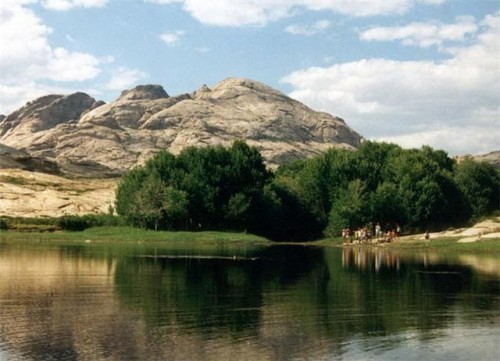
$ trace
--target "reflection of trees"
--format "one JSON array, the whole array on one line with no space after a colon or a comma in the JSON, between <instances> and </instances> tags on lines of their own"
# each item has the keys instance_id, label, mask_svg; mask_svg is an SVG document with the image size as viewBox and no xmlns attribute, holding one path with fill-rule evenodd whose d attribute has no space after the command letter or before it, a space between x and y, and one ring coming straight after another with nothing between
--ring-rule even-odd
<instances>
[{"instance_id":1,"label":"reflection of trees","mask_svg":"<svg viewBox=\"0 0 500 361\"><path fill-rule=\"evenodd\" d=\"M386 347L399 348L408 332L422 339L431 339L448 328L476 323L479 318L493 320L499 306L500 285L497 276L479 274L471 267L446 258L418 255L407 257L401 254L370 252L366 246L361 254L347 253L339 249L324 249L296 246L279 246L235 252L231 249L198 253L199 257L186 258L196 250L155 250L154 246L108 248L101 245L59 246L20 254L0 248L0 300L10 300L0 306L0 349L6 344L19 354L34 359L47 359L47 354L62 359L116 359L221 360L244 354L247 359L269 360L342 358L346 344L358 339L371 347L382 338ZM18 284L17 275L23 275L29 282Z\"/></svg>"},{"instance_id":2,"label":"reflection of trees","mask_svg":"<svg viewBox=\"0 0 500 361\"><path fill-rule=\"evenodd\" d=\"M348 303L361 309L368 316L361 331L368 334L371 330L379 332L396 332L409 329L425 332L433 329L446 327L447 322L451 321L457 316L449 310L456 307L464 309L475 307L476 300L468 296L484 293L491 301L491 294L499 294L498 279L496 290L491 287L491 282L483 280L470 268L454 261L450 262L446 259L431 255L422 254L407 256L384 250L359 247L351 247L342 249L342 270L334 259L336 253L329 253L326 257L330 272L340 272L344 277L334 277L340 281L330 285L329 292L344 292ZM490 307L498 306L498 302L489 302Z\"/></svg>"},{"instance_id":3,"label":"reflection of trees","mask_svg":"<svg viewBox=\"0 0 500 361\"><path fill-rule=\"evenodd\" d=\"M115 280L118 293L127 304L140 309L151 326L174 324L188 329L193 328L200 330L208 337L221 332L257 334L259 327L263 293L269 289L276 289L281 286L291 284L308 272L321 260L322 250L305 247L294 247L275 246L248 253L243 257L194 257L190 258L180 257L132 257L121 259L116 268Z\"/></svg>"},{"instance_id":4,"label":"reflection of trees","mask_svg":"<svg viewBox=\"0 0 500 361\"><path fill-rule=\"evenodd\" d=\"M397 254L380 250L353 247L342 250L325 250L325 257L320 257L323 250L296 246L276 246L248 253L246 257L226 258L124 258L117 265L115 280L119 294L126 303L141 310L152 327L173 324L189 329L196 328L209 337L228 331L234 334L256 335L268 321L262 318L275 317L279 313L285 323L290 323L310 336L326 335L342 340L356 334L377 335L401 332L410 329L424 332L445 327L455 316L449 309L458 305L462 307L476 307L477 300L459 295L484 290L486 295L499 291L480 279L469 267L451 264L430 258L403 258ZM481 302L481 308L495 307L496 303L489 296L490 303ZM274 291L288 289L286 299Z\"/></svg>"}]
</instances>

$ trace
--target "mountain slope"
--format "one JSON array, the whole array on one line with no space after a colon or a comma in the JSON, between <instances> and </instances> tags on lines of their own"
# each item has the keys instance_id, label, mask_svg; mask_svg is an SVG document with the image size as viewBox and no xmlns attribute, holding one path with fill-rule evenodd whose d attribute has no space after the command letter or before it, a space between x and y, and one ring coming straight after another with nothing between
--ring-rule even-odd
<instances>
[{"instance_id":1,"label":"mountain slope","mask_svg":"<svg viewBox=\"0 0 500 361\"><path fill-rule=\"evenodd\" d=\"M331 147L355 148L360 144L361 136L348 127L342 119L314 110L276 90L252 80L231 78L219 83L210 90L206 85L192 93L171 97L159 85L145 85L123 92L118 99L108 104L98 101L83 93L75 93L67 96L49 95L30 102L0 122L0 143L25 152L30 156L56 163L65 174L94 177L119 175L124 171L143 162L161 149L177 153L187 146L230 145L236 138L258 147L270 167L294 160L316 155Z\"/></svg>"}]
</instances>

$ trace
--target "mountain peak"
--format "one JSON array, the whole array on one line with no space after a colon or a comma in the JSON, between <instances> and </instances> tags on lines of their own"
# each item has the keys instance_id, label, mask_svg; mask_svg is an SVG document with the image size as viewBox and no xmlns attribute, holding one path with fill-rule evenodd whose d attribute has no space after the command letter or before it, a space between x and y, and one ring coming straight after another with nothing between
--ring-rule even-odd
<instances>
[{"instance_id":1,"label":"mountain peak","mask_svg":"<svg viewBox=\"0 0 500 361\"><path fill-rule=\"evenodd\" d=\"M129 90L124 90L116 101L131 100L153 100L165 98L170 97L161 85L148 84L150 85L139 85Z\"/></svg>"},{"instance_id":2,"label":"mountain peak","mask_svg":"<svg viewBox=\"0 0 500 361\"><path fill-rule=\"evenodd\" d=\"M118 174L144 161L162 149L177 153L189 146L223 145L228 147L236 138L258 148L269 166L274 167L290 161L316 155L332 147L356 148L360 143L361 136L348 127L342 119L323 112L315 111L277 90L257 81L241 78L227 78L211 88L205 85L193 93L170 97L160 85L141 85L123 92L116 101L104 104L80 93L68 97L48 96L41 101L29 103L0 123L0 143L22 150L35 157L44 157L57 163L64 172L80 175L95 174L102 171L108 174Z\"/></svg>"},{"instance_id":3,"label":"mountain peak","mask_svg":"<svg viewBox=\"0 0 500 361\"><path fill-rule=\"evenodd\" d=\"M273 94L282 96L286 96L279 91L263 83L251 79L231 77L223 80L217 84L213 87L212 91L219 91L231 89L233 90L237 90L241 92L249 91L261 93Z\"/></svg>"}]
</instances>

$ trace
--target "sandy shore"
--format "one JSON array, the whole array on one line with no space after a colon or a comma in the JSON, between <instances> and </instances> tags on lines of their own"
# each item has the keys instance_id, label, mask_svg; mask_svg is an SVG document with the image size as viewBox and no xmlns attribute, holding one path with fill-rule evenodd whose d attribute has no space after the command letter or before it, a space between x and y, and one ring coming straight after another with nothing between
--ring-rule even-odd
<instances>
[{"instance_id":1,"label":"sandy shore","mask_svg":"<svg viewBox=\"0 0 500 361\"><path fill-rule=\"evenodd\" d=\"M454 237L462 237L457 241L460 243L470 243L479 241L483 239L500 239L500 217L496 217L476 224L474 226L466 228L458 228L456 229L430 233L430 241L437 238ZM422 234L417 236L413 235L401 237L402 240L416 239L425 240L424 234Z\"/></svg>"}]
</instances>

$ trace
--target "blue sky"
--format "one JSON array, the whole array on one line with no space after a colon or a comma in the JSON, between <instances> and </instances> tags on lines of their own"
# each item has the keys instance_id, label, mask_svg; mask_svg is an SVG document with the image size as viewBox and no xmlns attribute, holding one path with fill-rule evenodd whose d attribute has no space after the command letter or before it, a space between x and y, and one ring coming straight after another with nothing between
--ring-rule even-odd
<instances>
[{"instance_id":1,"label":"blue sky","mask_svg":"<svg viewBox=\"0 0 500 361\"><path fill-rule=\"evenodd\" d=\"M260 81L280 90L316 110L322 110L341 117L354 129L369 139L395 142L405 147L418 147L425 144L448 151L449 155L487 152L500 149L500 101L500 1L494 0L150 0L3 0L1 5L0 40L0 113L8 114L29 100L45 94L83 91L98 99L112 101L124 90L139 84L161 84L170 95L194 91L203 84L211 86L228 77L244 77Z\"/></svg>"}]
</instances>

